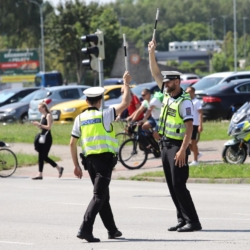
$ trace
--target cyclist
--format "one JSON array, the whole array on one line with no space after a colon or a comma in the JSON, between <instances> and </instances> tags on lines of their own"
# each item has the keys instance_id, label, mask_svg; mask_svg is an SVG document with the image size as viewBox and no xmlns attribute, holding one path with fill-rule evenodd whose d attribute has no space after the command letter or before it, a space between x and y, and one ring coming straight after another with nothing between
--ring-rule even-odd
<instances>
[{"instance_id":1,"label":"cyclist","mask_svg":"<svg viewBox=\"0 0 250 250\"><path fill-rule=\"evenodd\" d=\"M153 135L156 140L160 140L160 137L158 133L158 123L161 109L162 105L163 97L164 95L160 92L156 92L151 100L150 100L148 109L147 110L142 121L143 124L142 127L143 130L149 130L151 127L153 130ZM148 119L151 115L152 119ZM152 120L154 120L154 123L152 123Z\"/></svg>"}]
</instances>

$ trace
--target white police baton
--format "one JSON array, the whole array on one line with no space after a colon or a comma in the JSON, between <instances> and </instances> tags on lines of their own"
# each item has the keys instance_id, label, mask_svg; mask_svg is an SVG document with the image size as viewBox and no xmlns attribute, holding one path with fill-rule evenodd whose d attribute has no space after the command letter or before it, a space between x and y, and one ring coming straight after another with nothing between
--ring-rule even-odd
<instances>
[{"instance_id":1,"label":"white police baton","mask_svg":"<svg viewBox=\"0 0 250 250\"><path fill-rule=\"evenodd\" d=\"M125 70L128 71L128 66L127 55L126 40L126 36L127 35L123 34L124 48L125 62Z\"/></svg>"},{"instance_id":2,"label":"white police baton","mask_svg":"<svg viewBox=\"0 0 250 250\"><path fill-rule=\"evenodd\" d=\"M155 40L155 34L158 20L159 14L159 8L157 8L156 16L154 29L153 34L152 40Z\"/></svg>"}]
</instances>

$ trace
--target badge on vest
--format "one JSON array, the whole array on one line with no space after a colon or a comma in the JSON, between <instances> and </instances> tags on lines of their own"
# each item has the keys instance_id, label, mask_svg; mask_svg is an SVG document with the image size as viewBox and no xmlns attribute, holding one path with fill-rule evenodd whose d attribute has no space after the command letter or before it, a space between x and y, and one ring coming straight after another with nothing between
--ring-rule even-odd
<instances>
[{"instance_id":1,"label":"badge on vest","mask_svg":"<svg viewBox=\"0 0 250 250\"><path fill-rule=\"evenodd\" d=\"M171 108L168 108L167 116L168 115L175 117L176 117L176 110Z\"/></svg>"},{"instance_id":2,"label":"badge on vest","mask_svg":"<svg viewBox=\"0 0 250 250\"><path fill-rule=\"evenodd\" d=\"M94 124L99 123L101 123L101 118L94 118L96 119L92 119L86 120L81 122L81 126Z\"/></svg>"}]
</instances>

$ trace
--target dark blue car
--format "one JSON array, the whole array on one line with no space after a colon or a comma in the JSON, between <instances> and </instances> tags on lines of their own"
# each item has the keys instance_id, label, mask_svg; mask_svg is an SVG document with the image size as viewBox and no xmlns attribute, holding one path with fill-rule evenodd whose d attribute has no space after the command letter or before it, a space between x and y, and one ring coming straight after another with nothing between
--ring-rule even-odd
<instances>
[{"instance_id":1,"label":"dark blue car","mask_svg":"<svg viewBox=\"0 0 250 250\"><path fill-rule=\"evenodd\" d=\"M207 120L230 119L234 111L241 107L245 102L250 101L250 79L245 79L243 80L236 80L229 83L225 82L225 83L218 84L206 90L202 93L196 94L196 96L202 103L203 119Z\"/></svg>"}]
</instances>

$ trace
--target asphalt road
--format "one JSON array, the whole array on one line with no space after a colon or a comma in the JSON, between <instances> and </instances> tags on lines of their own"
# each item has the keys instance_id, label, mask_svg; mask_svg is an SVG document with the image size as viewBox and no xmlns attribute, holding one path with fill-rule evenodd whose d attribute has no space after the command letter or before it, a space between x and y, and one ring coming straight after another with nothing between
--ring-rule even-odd
<instances>
[{"instance_id":1,"label":"asphalt road","mask_svg":"<svg viewBox=\"0 0 250 250\"><path fill-rule=\"evenodd\" d=\"M41 181L32 181L29 177L15 176L0 180L0 250L80 250L84 249L89 250L161 250L165 249L178 250L182 249L189 250L250 250L250 201L249 197L250 185L204 184L187 184L192 196L203 227L203 231L188 233L168 232L167 228L176 224L176 212L165 183L147 182L138 182L115 180L111 181L111 203L117 226L124 236L118 240L108 240L106 231L98 215L94 227L94 236L101 238L101 243L88 243L78 239L76 235L86 208L92 196L92 186L88 178L81 179L48 177Z\"/></svg>"}]
</instances>

